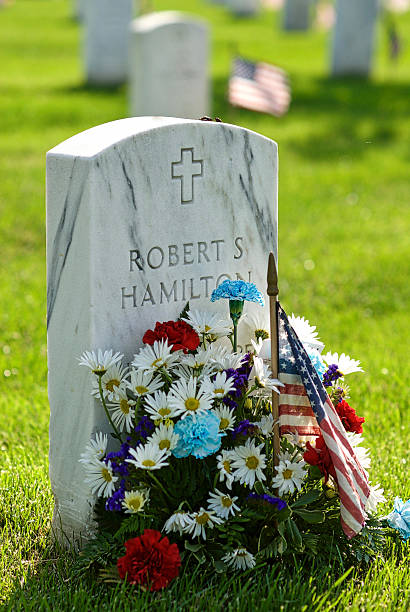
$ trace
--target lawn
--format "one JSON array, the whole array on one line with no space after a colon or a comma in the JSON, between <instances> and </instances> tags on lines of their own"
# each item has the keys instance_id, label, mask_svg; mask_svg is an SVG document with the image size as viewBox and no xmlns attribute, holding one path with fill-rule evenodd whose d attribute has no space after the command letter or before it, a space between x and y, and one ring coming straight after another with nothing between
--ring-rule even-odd
<instances>
[{"instance_id":1,"label":"lawn","mask_svg":"<svg viewBox=\"0 0 410 612\"><path fill-rule=\"evenodd\" d=\"M395 65L388 60L385 31L380 25L378 50L372 80L328 79L328 35L315 29L303 34L281 32L277 14L267 11L253 19L235 19L222 7L200 0L156 0L155 9L180 9L200 14L211 22L212 38L213 115L271 137L279 143L279 264L281 300L287 310L307 317L317 327L328 350L346 352L362 362L367 374L351 376L351 402L366 419L365 439L373 454L371 480L382 484L388 501L381 512L389 512L395 495L409 499L409 385L408 366L409 294L410 80L410 13L397 21L404 40L403 53ZM122 585L114 587L91 583L74 573L72 556L50 545L49 534L53 501L48 480L48 416L46 347L45 226L45 154L52 146L91 126L127 116L126 89L93 89L85 86L79 51L80 26L72 20L69 0L18 0L0 11L0 442L0 602L5 610L208 610L376 610L407 611L409 604L408 546L393 546L388 559L341 577L333 567L281 569L280 563L252 578L215 577L211 582L198 574L187 575L155 598ZM225 101L231 57L236 52L250 59L272 61L289 71L294 98L289 114L281 119L230 108Z\"/></svg>"}]
</instances>

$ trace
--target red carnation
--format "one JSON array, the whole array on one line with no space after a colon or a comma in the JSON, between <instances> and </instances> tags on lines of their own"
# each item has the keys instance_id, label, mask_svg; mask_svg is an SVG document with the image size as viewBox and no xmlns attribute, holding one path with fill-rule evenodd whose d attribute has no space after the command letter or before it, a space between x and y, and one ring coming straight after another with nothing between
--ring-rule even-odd
<instances>
[{"instance_id":1,"label":"red carnation","mask_svg":"<svg viewBox=\"0 0 410 612\"><path fill-rule=\"evenodd\" d=\"M161 541L161 533L155 530L145 529L143 535L129 540L125 542L126 551L126 555L118 559L117 566L121 579L126 579L130 584L150 585L150 591L156 591L162 589L174 578L178 576L179 570L181 563L180 554L176 543L171 544L166 536Z\"/></svg>"},{"instance_id":2,"label":"red carnation","mask_svg":"<svg viewBox=\"0 0 410 612\"><path fill-rule=\"evenodd\" d=\"M325 481L329 480L329 475L333 476L336 480L336 472L328 449L322 436L320 434L315 441L315 447L312 446L310 442L306 443L307 450L303 455L304 460L311 465L317 465L325 477Z\"/></svg>"},{"instance_id":3,"label":"red carnation","mask_svg":"<svg viewBox=\"0 0 410 612\"><path fill-rule=\"evenodd\" d=\"M150 330L146 331L143 337L143 342L146 344L153 345L155 341L166 339L171 347L172 345L172 352L179 350L183 350L184 353L195 350L199 346L200 340L199 336L190 325L183 321L179 320L180 321L170 321L161 323L157 322L154 330Z\"/></svg>"},{"instance_id":4,"label":"red carnation","mask_svg":"<svg viewBox=\"0 0 410 612\"><path fill-rule=\"evenodd\" d=\"M363 432L362 424L366 420L362 417L358 417L353 408L344 400L340 400L340 401L335 407L337 413L345 429L350 432L358 433L358 434Z\"/></svg>"}]
</instances>

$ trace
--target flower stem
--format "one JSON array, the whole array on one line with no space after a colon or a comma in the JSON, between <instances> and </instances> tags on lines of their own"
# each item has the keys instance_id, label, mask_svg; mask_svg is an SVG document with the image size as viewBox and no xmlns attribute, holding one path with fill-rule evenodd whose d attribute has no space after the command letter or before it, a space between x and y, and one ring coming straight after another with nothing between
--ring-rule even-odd
<instances>
[{"instance_id":1,"label":"flower stem","mask_svg":"<svg viewBox=\"0 0 410 612\"><path fill-rule=\"evenodd\" d=\"M147 470L154 481L164 494L166 498L169 498L169 496L165 488L164 487L152 472L151 470Z\"/></svg>"},{"instance_id":2,"label":"flower stem","mask_svg":"<svg viewBox=\"0 0 410 612\"><path fill-rule=\"evenodd\" d=\"M234 321L233 334L233 351L236 352L237 350L237 322Z\"/></svg>"},{"instance_id":3,"label":"flower stem","mask_svg":"<svg viewBox=\"0 0 410 612\"><path fill-rule=\"evenodd\" d=\"M122 440L119 432L113 422L109 413L105 400L103 393L101 378L99 375L98 379L100 398L107 417L111 426L115 432L115 436L122 444Z\"/></svg>"}]
</instances>

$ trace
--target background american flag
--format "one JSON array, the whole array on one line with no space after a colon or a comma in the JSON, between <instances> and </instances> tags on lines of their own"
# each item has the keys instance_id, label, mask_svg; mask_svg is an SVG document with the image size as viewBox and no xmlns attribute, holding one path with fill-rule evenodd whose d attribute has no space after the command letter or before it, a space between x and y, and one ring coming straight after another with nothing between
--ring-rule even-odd
<instances>
[{"instance_id":1,"label":"background american flag","mask_svg":"<svg viewBox=\"0 0 410 612\"><path fill-rule=\"evenodd\" d=\"M336 474L340 498L342 528L349 539L360 532L366 518L365 505L370 493L367 477L354 452L347 438L345 430L323 385L302 344L293 330L283 309L278 305L279 363L279 378L285 385L279 397L280 433L298 433L303 440L313 441L315 437L321 434L329 451Z\"/></svg>"},{"instance_id":2,"label":"background american flag","mask_svg":"<svg viewBox=\"0 0 410 612\"><path fill-rule=\"evenodd\" d=\"M232 73L229 82L228 100L232 105L257 111L264 112L277 116L281 116L287 112L291 99L290 88L287 75L283 70L267 63L255 63L239 58L235 58L233 64Z\"/></svg>"}]
</instances>

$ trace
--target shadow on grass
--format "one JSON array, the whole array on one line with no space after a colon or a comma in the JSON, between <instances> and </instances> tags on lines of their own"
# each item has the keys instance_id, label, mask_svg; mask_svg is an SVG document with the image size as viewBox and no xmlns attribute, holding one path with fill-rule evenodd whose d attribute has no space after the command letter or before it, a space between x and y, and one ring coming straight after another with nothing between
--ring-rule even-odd
<instances>
[{"instance_id":1,"label":"shadow on grass","mask_svg":"<svg viewBox=\"0 0 410 612\"><path fill-rule=\"evenodd\" d=\"M366 154L369 145L384 147L402 138L402 125L409 115L410 84L393 82L375 82L352 77L343 79L320 78L312 79L296 76L293 80L292 102L287 116L275 120L276 129L288 129L292 131L286 135L286 145L300 155L318 161L327 161L333 158L339 158L347 153L352 157L360 157ZM246 110L229 108L227 100L227 78L221 78L213 82L213 113L226 121L238 124L252 122L259 116L261 124L269 120L269 116ZM299 124L301 129L294 130ZM410 149L406 155L410 156Z\"/></svg>"}]
</instances>

